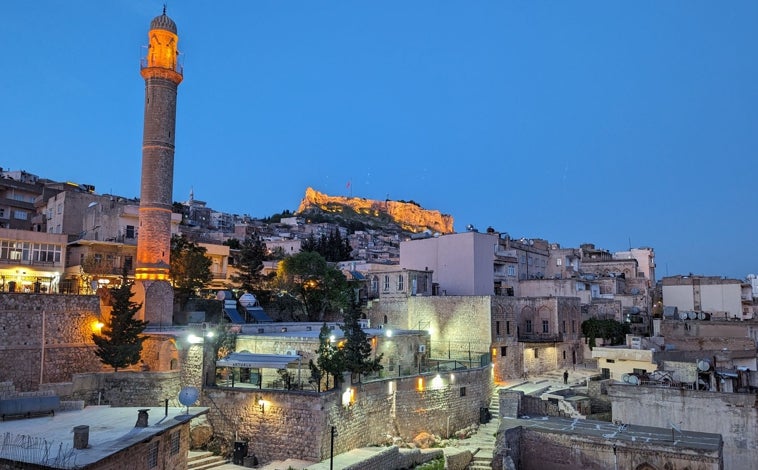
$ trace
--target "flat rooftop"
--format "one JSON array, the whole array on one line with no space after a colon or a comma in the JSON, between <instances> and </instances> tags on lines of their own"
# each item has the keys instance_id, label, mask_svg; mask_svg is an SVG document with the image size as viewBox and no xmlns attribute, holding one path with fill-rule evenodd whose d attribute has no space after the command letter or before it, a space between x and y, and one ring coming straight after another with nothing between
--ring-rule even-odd
<instances>
[{"instance_id":1,"label":"flat rooftop","mask_svg":"<svg viewBox=\"0 0 758 470\"><path fill-rule=\"evenodd\" d=\"M29 418L14 419L0 422L0 437L4 436L4 440L0 444L0 458L30 463L39 463L54 468L73 468L91 464L149 438L179 425L208 411L206 407L190 407L188 413L186 407L169 407L167 416L165 407L124 407L90 406L80 410L59 412L54 415ZM89 426L88 448L84 449L73 449L74 434L73 429L82 425ZM140 409L148 409L148 427L135 427Z\"/></svg>"},{"instance_id":2,"label":"flat rooftop","mask_svg":"<svg viewBox=\"0 0 758 470\"><path fill-rule=\"evenodd\" d=\"M652 444L676 448L691 449L716 452L721 448L722 438L720 434L705 433L682 430L678 431L668 428L663 428L634 425L619 425L602 421L541 416L533 417L524 416L519 418L502 418L502 422L509 428L520 426L542 432L568 434L586 438L594 438L599 440L626 443L632 446L642 444Z\"/></svg>"}]
</instances>

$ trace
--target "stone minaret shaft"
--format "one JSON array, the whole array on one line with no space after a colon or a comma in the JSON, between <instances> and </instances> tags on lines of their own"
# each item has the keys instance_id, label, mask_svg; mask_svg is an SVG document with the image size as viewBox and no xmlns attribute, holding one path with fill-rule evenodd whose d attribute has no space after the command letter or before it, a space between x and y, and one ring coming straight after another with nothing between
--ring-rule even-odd
<instances>
[{"instance_id":1,"label":"stone minaret shaft","mask_svg":"<svg viewBox=\"0 0 758 470\"><path fill-rule=\"evenodd\" d=\"M135 272L137 300L143 303L143 319L154 324L171 324L173 295L169 280L175 129L177 89L183 78L181 68L177 62L177 49L178 37L175 23L166 15L165 11L151 22L147 55L143 60L141 74L145 81L145 97L141 187L136 268Z\"/></svg>"}]
</instances>

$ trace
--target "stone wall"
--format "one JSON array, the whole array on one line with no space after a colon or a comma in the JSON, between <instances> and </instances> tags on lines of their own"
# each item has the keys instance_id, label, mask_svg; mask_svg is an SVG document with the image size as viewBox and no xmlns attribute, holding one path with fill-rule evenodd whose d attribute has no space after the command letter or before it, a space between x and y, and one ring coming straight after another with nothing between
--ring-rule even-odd
<instances>
[{"instance_id":1,"label":"stone wall","mask_svg":"<svg viewBox=\"0 0 758 470\"><path fill-rule=\"evenodd\" d=\"M178 400L179 392L184 385L179 371L161 372L150 372L120 371L112 372L74 374L71 381L52 384L43 384L40 390L51 390L63 400L81 400L87 405L108 405L120 407L159 407L165 405L165 400L169 399L169 405L175 407L181 406Z\"/></svg>"},{"instance_id":2,"label":"stone wall","mask_svg":"<svg viewBox=\"0 0 758 470\"><path fill-rule=\"evenodd\" d=\"M214 435L229 443L237 439L248 441L250 450L264 463L275 459L296 458L318 462L329 457L330 448L330 430L333 425L337 431L333 451L338 454L354 448L388 443L394 435L410 441L422 431L447 437L455 431L478 422L480 407L488 406L492 386L490 366L479 369L457 371L439 378L433 375L355 384L320 394L314 392L273 390L205 389L202 405L210 408L208 418L214 430ZM349 404L343 406L343 398Z\"/></svg>"},{"instance_id":3,"label":"stone wall","mask_svg":"<svg viewBox=\"0 0 758 470\"><path fill-rule=\"evenodd\" d=\"M101 365L94 353L94 344L91 339L93 327L99 318L99 299L95 296L77 296L50 294L0 293L0 365L0 380L11 380L19 390L35 390L41 383L69 381L71 376L76 373L100 370Z\"/></svg>"},{"instance_id":4,"label":"stone wall","mask_svg":"<svg viewBox=\"0 0 758 470\"><path fill-rule=\"evenodd\" d=\"M542 432L523 427L520 434L519 447L520 453L517 468L524 470L571 470L579 468L586 470L605 470L614 468L625 469L664 469L721 470L719 456L714 452L698 452L691 449L650 443L632 443L627 441L617 442L608 439L587 437L551 432ZM505 433L499 433L498 441L505 440ZM496 455L493 461L502 460L503 455ZM751 468L749 467L728 467L723 468ZM505 446L498 445L499 450Z\"/></svg>"},{"instance_id":5,"label":"stone wall","mask_svg":"<svg viewBox=\"0 0 758 470\"><path fill-rule=\"evenodd\" d=\"M621 385L612 385L608 391L613 404L613 418L627 423L670 428L671 423L676 423L682 430L722 434L725 469L753 468L758 459L758 413L755 394L726 393Z\"/></svg>"}]
</instances>

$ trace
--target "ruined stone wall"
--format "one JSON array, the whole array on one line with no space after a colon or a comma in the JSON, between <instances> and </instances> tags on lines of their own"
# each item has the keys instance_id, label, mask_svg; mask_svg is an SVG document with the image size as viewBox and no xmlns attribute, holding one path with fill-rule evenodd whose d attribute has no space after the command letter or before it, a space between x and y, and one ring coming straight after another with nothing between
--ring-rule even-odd
<instances>
[{"instance_id":1,"label":"ruined stone wall","mask_svg":"<svg viewBox=\"0 0 758 470\"><path fill-rule=\"evenodd\" d=\"M250 450L263 462L291 457L318 462L329 457L331 430L332 425L337 429L334 452L338 454L354 448L387 443L390 436L399 436L409 441L422 431L447 437L460 429L478 422L480 407L488 405L492 384L490 367L461 371L445 375L436 381L433 375L355 384L319 394L306 391L205 389L202 405L209 407L208 417L215 434L228 443L237 439L249 441ZM346 396L350 405L343 405L343 394L347 390ZM263 410L259 404L260 399L263 403Z\"/></svg>"},{"instance_id":2,"label":"ruined stone wall","mask_svg":"<svg viewBox=\"0 0 758 470\"><path fill-rule=\"evenodd\" d=\"M77 296L50 294L0 293L0 369L0 380L11 380L19 390L36 390L41 382L54 382L69 381L73 373L100 370L101 363L94 353L94 344L91 339L94 324L98 321L99 299L95 296Z\"/></svg>"},{"instance_id":3,"label":"ruined stone wall","mask_svg":"<svg viewBox=\"0 0 758 470\"><path fill-rule=\"evenodd\" d=\"M745 394L709 392L651 387L612 385L608 390L613 406L613 419L632 424L670 428L672 422L685 431L705 432L721 434L723 439L724 468L729 469L753 468L758 459L758 413L755 394Z\"/></svg>"},{"instance_id":4,"label":"ruined stone wall","mask_svg":"<svg viewBox=\"0 0 758 470\"><path fill-rule=\"evenodd\" d=\"M146 407L159 407L164 405L165 399L169 399L169 405L175 407L181 406L178 400L178 393L184 385L180 371L157 372L118 371L120 372L109 372L74 374L71 381L52 384L44 384L41 388L45 390L53 390L62 400L83 400L87 406L100 405Z\"/></svg>"},{"instance_id":5,"label":"ruined stone wall","mask_svg":"<svg viewBox=\"0 0 758 470\"><path fill-rule=\"evenodd\" d=\"M605 470L614 468L625 469L649 468L645 464L657 469L722 470L717 452L698 452L693 450L666 446L650 443L635 443L627 441L617 442L603 438L593 438L560 433L542 432L523 427L520 434L519 458L518 467L523 470L571 470L579 468L586 470ZM500 433L497 438L498 442L505 439L507 433ZM493 461L502 460L503 454L496 454ZM751 468L749 467L732 467L725 465L724 468ZM501 449L505 446L498 445L496 449ZM614 453L614 442L617 448Z\"/></svg>"}]
</instances>

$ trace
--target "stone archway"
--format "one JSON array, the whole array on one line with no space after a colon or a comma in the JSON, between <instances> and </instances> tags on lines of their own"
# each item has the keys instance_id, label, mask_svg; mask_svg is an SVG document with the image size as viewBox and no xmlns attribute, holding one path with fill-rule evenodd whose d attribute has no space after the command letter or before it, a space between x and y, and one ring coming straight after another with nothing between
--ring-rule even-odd
<instances>
[{"instance_id":1,"label":"stone archway","mask_svg":"<svg viewBox=\"0 0 758 470\"><path fill-rule=\"evenodd\" d=\"M165 371L178 369L179 360L179 356L175 341L175 340L163 341L158 351L158 370Z\"/></svg>"},{"instance_id":2,"label":"stone archway","mask_svg":"<svg viewBox=\"0 0 758 470\"><path fill-rule=\"evenodd\" d=\"M635 470L656 470L658 469L654 466L646 462L635 467Z\"/></svg>"}]
</instances>

